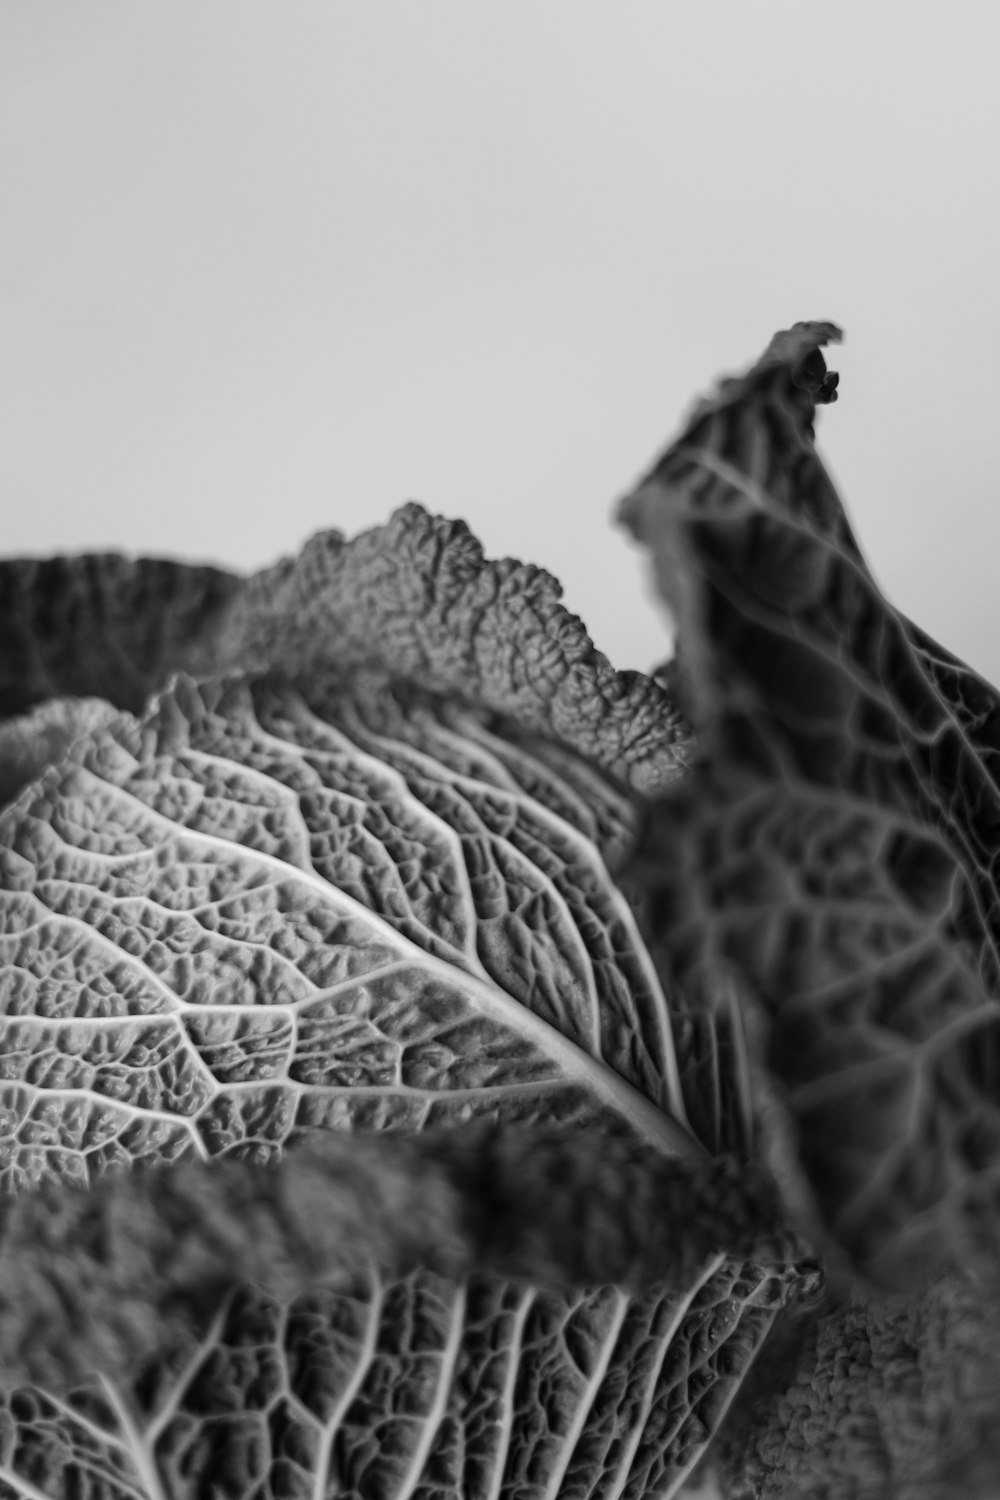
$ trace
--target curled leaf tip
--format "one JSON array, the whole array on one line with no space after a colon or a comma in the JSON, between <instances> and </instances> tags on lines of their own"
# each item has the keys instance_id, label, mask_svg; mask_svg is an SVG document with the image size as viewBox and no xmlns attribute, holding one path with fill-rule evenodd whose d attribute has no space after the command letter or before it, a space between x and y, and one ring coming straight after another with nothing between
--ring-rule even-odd
<instances>
[{"instance_id":1,"label":"curled leaf tip","mask_svg":"<svg viewBox=\"0 0 1000 1500\"><path fill-rule=\"evenodd\" d=\"M756 367L754 373L780 366L788 370L794 385L808 392L816 404L828 404L837 400L839 373L828 371L820 349L828 344L843 342L843 332L839 326L829 321L801 321L775 334Z\"/></svg>"}]
</instances>

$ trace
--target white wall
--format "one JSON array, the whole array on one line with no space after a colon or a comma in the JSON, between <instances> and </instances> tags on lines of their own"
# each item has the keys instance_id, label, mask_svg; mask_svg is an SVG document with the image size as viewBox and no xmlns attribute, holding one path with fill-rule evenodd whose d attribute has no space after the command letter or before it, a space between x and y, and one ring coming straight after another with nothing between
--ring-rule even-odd
<instances>
[{"instance_id":1,"label":"white wall","mask_svg":"<svg viewBox=\"0 0 1000 1500\"><path fill-rule=\"evenodd\" d=\"M886 5L765 0L516 0L492 6L461 0L175 0L151 6L116 0L4 0L0 20L0 552L115 547L261 566L325 525L353 531L380 521L405 497L468 520L490 552L535 560L559 575L598 644L620 665L647 666L663 653L664 627L640 584L637 556L608 523L609 505L662 446L691 398L719 374L754 359L775 329L803 317L832 318L846 325L841 404L821 416L820 439L879 577L902 608L986 673L1000 678L998 359L1000 8L984 3Z\"/></svg>"}]
</instances>

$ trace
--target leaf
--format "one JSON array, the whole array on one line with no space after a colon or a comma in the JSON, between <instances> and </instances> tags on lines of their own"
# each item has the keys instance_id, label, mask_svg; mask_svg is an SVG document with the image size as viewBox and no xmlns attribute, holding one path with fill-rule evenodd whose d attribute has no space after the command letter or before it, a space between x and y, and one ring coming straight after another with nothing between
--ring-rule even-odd
<instances>
[{"instance_id":1,"label":"leaf","mask_svg":"<svg viewBox=\"0 0 1000 1500\"><path fill-rule=\"evenodd\" d=\"M418 1129L487 1115L501 1121L543 1118L580 1126L601 1120L673 1150L698 1151L686 1128L666 1002L632 916L589 837L520 788L484 730L467 742L418 706L408 710L382 683L342 698L337 719L319 719L295 691L268 684L195 687L183 681L142 725L121 720L2 817L4 945L11 968L7 1003L8 1107L26 1120L46 1097L49 1147L23 1149L7 1170L12 1185L36 1181L50 1169L77 1179L85 1166L75 1146L84 1114L112 1157L124 1131L131 1142L124 1155L244 1150L266 1157L296 1132L328 1127ZM572 812L572 788L562 789L562 811Z\"/></svg>"},{"instance_id":2,"label":"leaf","mask_svg":"<svg viewBox=\"0 0 1000 1500\"><path fill-rule=\"evenodd\" d=\"M1000 1362L1000 1304L971 1276L951 1275L936 1279L916 1297L880 1296L856 1284L810 1310L809 1318L785 1318L741 1388L712 1454L726 1493L753 1494L757 1500L796 1500L800 1496L850 1496L865 1500L994 1500L1000 1468L1000 1439L996 1419L996 1396Z\"/></svg>"},{"instance_id":3,"label":"leaf","mask_svg":"<svg viewBox=\"0 0 1000 1500\"><path fill-rule=\"evenodd\" d=\"M632 875L645 889L661 967L691 1006L709 1015L738 992L774 1126L776 1157L817 1232L843 1247L856 1269L891 1286L957 1260L996 1262L999 1142L1000 1015L994 859L1000 825L998 706L995 691L919 632L884 600L865 564L811 440L814 403L836 395L818 348L840 334L831 324L797 324L744 379L724 382L622 507L623 519L652 552L659 586L679 618L679 671L695 721L700 755L692 774L648 813Z\"/></svg>"},{"instance_id":4,"label":"leaf","mask_svg":"<svg viewBox=\"0 0 1000 1500\"><path fill-rule=\"evenodd\" d=\"M0 717L21 714L39 702L66 696L102 698L133 712L143 711L150 693L163 685L173 671L211 672L209 644L227 602L243 585L239 578L220 569L151 558L131 559L114 553L72 557L0 559Z\"/></svg>"},{"instance_id":5,"label":"leaf","mask_svg":"<svg viewBox=\"0 0 1000 1500\"><path fill-rule=\"evenodd\" d=\"M497 1130L481 1126L414 1137L321 1132L266 1165L229 1155L208 1164L191 1158L156 1168L110 1171L85 1187L49 1182L4 1204L0 1237L0 1362L5 1384L28 1382L63 1388L97 1375L120 1384L189 1358L221 1303L238 1283L253 1283L286 1303L360 1268L390 1282L424 1269L456 1281L483 1271L558 1293L612 1284L632 1294L687 1290L721 1265L720 1248L757 1266L748 1279L757 1290L769 1283L772 1305L780 1298L798 1247L783 1225L776 1201L759 1175L728 1160L676 1159L589 1130L573 1135L544 1127Z\"/></svg>"},{"instance_id":6,"label":"leaf","mask_svg":"<svg viewBox=\"0 0 1000 1500\"><path fill-rule=\"evenodd\" d=\"M700 1456L781 1304L802 1280L790 1263L796 1248L730 1163L716 1168L689 1130L668 1006L631 909L606 870L628 844L633 807L617 785L566 748L497 735L489 715L439 702L376 671L310 696L279 680L176 684L141 722L125 716L80 745L0 816L0 981L4 985L2 1185L21 1196L8 1215L7 1255L51 1225L53 1261L36 1277L37 1299L8 1301L6 1347L67 1371L67 1347L105 1372L102 1384L12 1394L0 1437L0 1480L48 1492L123 1495L372 1493L672 1495ZM541 1128L601 1144L604 1199L624 1179L632 1212L657 1200L665 1216L645 1241L576 1244L553 1208L560 1194L541 1190L514 1238L495 1247L469 1228L468 1205L502 1191L497 1157L447 1169L461 1234L430 1247L411 1206L393 1222L420 1241L419 1269L401 1277L396 1239L358 1243L357 1195L316 1192L317 1224L263 1210L260 1172L294 1189L306 1144L337 1132L468 1133L474 1123ZM655 1290L570 1288L601 1253L604 1266L661 1268ZM313 1288L320 1203L328 1210L346 1267L324 1291ZM206 1209L169 1216L167 1183L181 1181L218 1204L220 1229ZM169 1327L191 1336L143 1372L135 1340L152 1355ZM497 1279L547 1266L561 1287L544 1291ZM124 1237L122 1270L101 1281L113 1223ZM507 1197L530 1209L529 1175L513 1160ZM357 1167L363 1202L375 1192L382 1166ZM574 1231L585 1221L583 1188L570 1216ZM81 1272L88 1232L101 1249Z\"/></svg>"},{"instance_id":7,"label":"leaf","mask_svg":"<svg viewBox=\"0 0 1000 1500\"><path fill-rule=\"evenodd\" d=\"M0 715L15 714L50 696L95 694L135 713L179 669L200 678L275 672L328 689L366 667L515 721L521 730L561 742L637 789L651 792L677 775L685 762L686 729L659 683L635 671L617 672L594 647L581 621L562 606L560 583L544 570L509 559L489 560L464 522L434 517L414 502L399 508L386 524L347 540L335 530L314 535L300 554L244 580L216 569L113 556L0 561Z\"/></svg>"},{"instance_id":8,"label":"leaf","mask_svg":"<svg viewBox=\"0 0 1000 1500\"><path fill-rule=\"evenodd\" d=\"M97 732L118 715L113 705L101 698L57 698L42 703L26 714L0 721L0 806L13 799L21 789L42 775L47 767L62 760L76 741Z\"/></svg>"},{"instance_id":9,"label":"leaf","mask_svg":"<svg viewBox=\"0 0 1000 1500\"><path fill-rule=\"evenodd\" d=\"M362 1271L283 1306L253 1287L227 1300L188 1363L126 1390L111 1385L59 1395L28 1389L7 1395L0 1408L0 1480L17 1496L74 1494L155 1500L209 1493L216 1497L366 1495L388 1500L406 1496L635 1496L676 1494L733 1395L739 1377L774 1317L774 1284L713 1263L685 1293L654 1292L638 1300L611 1286L562 1296L479 1276L459 1284L422 1271L390 1285Z\"/></svg>"}]
</instances>

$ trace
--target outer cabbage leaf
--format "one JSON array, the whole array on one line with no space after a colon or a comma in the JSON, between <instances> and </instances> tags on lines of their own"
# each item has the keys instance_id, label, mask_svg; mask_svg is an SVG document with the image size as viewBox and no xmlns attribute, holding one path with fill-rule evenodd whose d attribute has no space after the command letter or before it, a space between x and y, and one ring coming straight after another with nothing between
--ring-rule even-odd
<instances>
[{"instance_id":1,"label":"outer cabbage leaf","mask_svg":"<svg viewBox=\"0 0 1000 1500\"><path fill-rule=\"evenodd\" d=\"M0 816L3 1186L80 1215L107 1245L106 1203L116 1224L159 1223L165 1189L156 1171L191 1171L221 1198L243 1170L276 1174L319 1132L546 1125L694 1166L710 1162L688 1128L668 1007L629 906L606 869L627 843L632 804L616 786L565 748L499 738L487 717L403 690L379 673L311 697L282 682L177 683L141 722L126 716L74 751ZM133 1376L129 1343L94 1336L103 1383L12 1393L0 1435L4 1480L13 1495L347 1495L671 1495L699 1457L796 1277L789 1238L764 1222L752 1194L744 1217L715 1224L717 1247L653 1290L543 1291L482 1274L442 1281L434 1268L385 1279L344 1229L345 1256L363 1259L320 1289L227 1292L210 1276L194 1276L197 1306L219 1310L209 1328L187 1317L193 1339ZM170 1278L150 1275L147 1312L159 1333L190 1306L165 1297ZM98 1254L80 1283L77 1323L115 1301L113 1285L101 1292ZM39 1289L72 1285L84 1232L55 1234L64 1277L39 1276ZM179 1244L204 1265L206 1216L189 1214ZM258 1204L225 1223L258 1248ZM53 1314L73 1328L72 1295L63 1290ZM265 1272L233 1252L227 1276ZM27 1305L37 1333L42 1304Z\"/></svg>"},{"instance_id":2,"label":"outer cabbage leaf","mask_svg":"<svg viewBox=\"0 0 1000 1500\"><path fill-rule=\"evenodd\" d=\"M840 335L831 324L796 324L745 378L724 382L623 506L623 519L652 552L660 588L678 616L680 650L676 670L698 734L699 760L692 774L648 813L634 872L645 886L661 964L691 1005L709 1012L738 992L777 1131L775 1153L811 1219L866 1274L890 1284L956 1260L995 1265L1000 1187L1000 962L1000 914L995 883L1000 804L1000 716L995 691L893 611L873 582L812 442L814 404L835 398L836 377L827 373L819 346Z\"/></svg>"},{"instance_id":3,"label":"outer cabbage leaf","mask_svg":"<svg viewBox=\"0 0 1000 1500\"><path fill-rule=\"evenodd\" d=\"M359 1271L285 1305L250 1287L229 1297L187 1363L125 1388L111 1383L61 1394L28 1388L7 1394L0 1409L0 1486L17 1500L78 1494L136 1500L203 1495L311 1500L317 1493L394 1500L410 1497L661 1496L676 1494L730 1401L741 1371L752 1357L783 1293L779 1281L711 1263L684 1293L659 1291L637 1299L614 1287L561 1295L478 1275L459 1283L423 1271L391 1284Z\"/></svg>"},{"instance_id":4,"label":"outer cabbage leaf","mask_svg":"<svg viewBox=\"0 0 1000 1500\"><path fill-rule=\"evenodd\" d=\"M208 1165L193 1158L144 1170L107 1172L86 1187L50 1182L4 1203L0 1244L0 1358L5 1380L66 1387L99 1375L120 1383L188 1355L236 1282L252 1282L286 1302L360 1267L390 1281L424 1268L455 1280L481 1271L561 1292L612 1284L627 1292L687 1291L720 1266L720 1246L761 1266L747 1281L751 1289L770 1279L772 1302L796 1249L760 1176L727 1159L686 1161L591 1131L572 1135L549 1127L495 1129L481 1126L409 1137L318 1132L270 1165L228 1155Z\"/></svg>"},{"instance_id":5,"label":"outer cabbage leaf","mask_svg":"<svg viewBox=\"0 0 1000 1500\"><path fill-rule=\"evenodd\" d=\"M544 570L509 559L489 560L465 523L432 516L412 502L398 509L387 523L348 540L338 531L319 532L298 555L245 580L212 568L111 555L0 562L0 715L12 715L51 697L97 695L136 713L177 669L201 677L278 671L314 684L341 681L370 666L448 698L504 714L521 728L569 745L606 771L646 792L664 786L684 765L687 731L661 684L635 671L617 672L593 645L581 621L562 606L560 584Z\"/></svg>"}]
</instances>

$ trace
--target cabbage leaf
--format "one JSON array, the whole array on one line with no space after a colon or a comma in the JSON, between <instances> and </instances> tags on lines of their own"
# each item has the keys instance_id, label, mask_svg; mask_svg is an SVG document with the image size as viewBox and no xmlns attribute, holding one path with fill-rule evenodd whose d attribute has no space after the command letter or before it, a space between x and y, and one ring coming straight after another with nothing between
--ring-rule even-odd
<instances>
[{"instance_id":1,"label":"cabbage leaf","mask_svg":"<svg viewBox=\"0 0 1000 1500\"><path fill-rule=\"evenodd\" d=\"M710 1011L735 986L748 1023L760 1098L771 1102L772 1153L815 1238L871 1279L892 1288L950 1266L995 1262L1000 1154L1000 911L995 882L1000 805L1000 705L993 689L927 638L887 603L871 576L812 441L814 405L837 395L819 347L840 335L833 325L812 323L783 334L746 377L722 383L623 506L626 523L652 548L659 585L677 614L681 689L698 734L698 763L680 787L650 810L636 859L647 886L659 958L672 984Z\"/></svg>"},{"instance_id":2,"label":"cabbage leaf","mask_svg":"<svg viewBox=\"0 0 1000 1500\"><path fill-rule=\"evenodd\" d=\"M336 634L347 583L317 591L305 637L272 620L252 643L242 608L206 627L197 650L229 673L156 682L176 661L177 643L144 659L151 705L87 731L0 814L0 981L3 987L0 1339L8 1393L0 1431L0 1481L14 1495L164 1496L672 1495L698 1463L782 1304L814 1280L763 1175L733 1158L715 1159L688 1117L692 1069L630 901L611 875L632 840L637 804L625 786L668 782L681 767L685 732L658 684L610 671L568 615L528 660L514 655L476 679L472 644L489 625L497 580L463 531L439 524L428 579L460 548L434 589L452 608L423 628L419 668L437 691L388 669L408 630ZM744 1104L718 1079L714 1124L747 1139ZM364 591L393 548L370 537L359 560ZM100 686L55 655L45 671L65 687ZM291 679L291 642L312 642L308 670ZM426 533L436 525L411 506L395 531ZM515 577L552 605L554 584L522 571ZM505 602L504 629L538 630ZM338 563L348 545L327 538L318 551ZM99 610L97 640L107 650L110 610ZM84 613L76 649L92 663ZM457 631L456 586L470 640ZM405 607L425 610L430 583Z\"/></svg>"},{"instance_id":3,"label":"cabbage leaf","mask_svg":"<svg viewBox=\"0 0 1000 1500\"><path fill-rule=\"evenodd\" d=\"M411 505L352 541L333 531L256 577L117 557L0 563L0 976L0 1497L377 1496L669 1498L712 1465L732 1496L944 1500L996 1491L998 1054L997 695L883 600L812 442L816 406L837 397L820 348L840 336L833 324L798 324L745 376L722 383L622 507L679 622L678 657L651 676L613 671L542 570L487 558L467 528Z\"/></svg>"}]
</instances>

